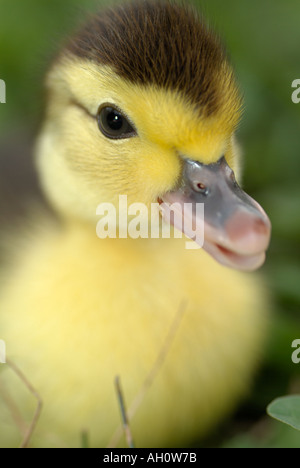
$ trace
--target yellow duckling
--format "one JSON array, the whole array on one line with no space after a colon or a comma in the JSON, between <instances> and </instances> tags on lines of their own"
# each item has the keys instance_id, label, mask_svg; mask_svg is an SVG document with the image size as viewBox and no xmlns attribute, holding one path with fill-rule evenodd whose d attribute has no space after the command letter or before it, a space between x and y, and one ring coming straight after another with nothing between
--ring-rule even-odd
<instances>
[{"instance_id":1,"label":"yellow duckling","mask_svg":"<svg viewBox=\"0 0 300 468\"><path fill-rule=\"evenodd\" d=\"M34 446L78 446L81 430L87 430L91 446L107 447L120 423L119 409L114 387L115 376L120 376L128 409L141 400L129 425L137 447L157 447L184 446L198 439L231 410L248 389L259 356L264 333L265 300L259 281L251 274L234 270L254 270L263 263L270 236L270 222L261 207L239 187L233 174L239 175L239 159L234 133L239 120L241 102L230 64L219 40L190 8L166 2L141 1L101 11L69 42L52 65L46 77L47 101L45 119L37 144L37 164L41 183L49 200L59 215L57 222L38 215L30 236L18 232L20 242L9 272L3 269L0 302L1 338L5 341L7 354L37 391L44 405L30 443ZM150 205L160 206L163 217L178 227L169 238L162 238L161 224L157 236L119 236L127 227L119 195L126 196L127 204L142 203L150 215L138 217L141 225L148 220L151 227ZM36 400L20 379L2 364L1 375L6 391L26 421L31 421ZM117 233L115 237L96 234L100 203L115 207L104 220ZM10 418L6 400L0 407L2 445L17 432ZM193 249L196 243L183 236L177 239L178 229L201 244L197 233L203 226L196 207L204 202L204 249ZM173 202L184 223L168 209Z\"/></svg>"}]
</instances>

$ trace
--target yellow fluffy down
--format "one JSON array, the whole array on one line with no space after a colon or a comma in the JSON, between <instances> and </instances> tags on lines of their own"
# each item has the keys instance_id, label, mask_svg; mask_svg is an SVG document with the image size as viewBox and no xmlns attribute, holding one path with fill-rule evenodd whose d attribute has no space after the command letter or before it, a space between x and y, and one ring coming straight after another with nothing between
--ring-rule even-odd
<instances>
[{"instance_id":1,"label":"yellow fluffy down","mask_svg":"<svg viewBox=\"0 0 300 468\"><path fill-rule=\"evenodd\" d=\"M88 430L91 446L106 447L120 422L119 410L114 385L116 375L120 376L128 409L132 405L148 377L150 383L131 422L133 436L137 447L167 447L192 443L232 409L233 404L249 389L251 372L257 363L264 333L265 307L257 277L229 270L219 265L202 250L186 250L182 239L123 239L98 239L89 226L71 224L63 230L53 227L24 243L22 262L2 285L0 324L1 337L6 343L8 356L22 371L38 392L43 402L43 410L30 445L45 447L80 446L80 434L83 429ZM34 396L4 363L0 372L1 386L18 407L23 419L28 422L32 419L36 403ZM0 406L2 428L0 438L2 446L17 445L20 436L7 404L2 402Z\"/></svg>"}]
</instances>

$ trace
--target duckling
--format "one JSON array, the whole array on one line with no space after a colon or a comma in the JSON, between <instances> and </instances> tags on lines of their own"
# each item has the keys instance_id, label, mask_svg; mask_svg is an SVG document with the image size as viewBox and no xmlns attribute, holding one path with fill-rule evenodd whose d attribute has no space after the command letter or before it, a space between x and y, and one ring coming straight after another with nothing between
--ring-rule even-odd
<instances>
[{"instance_id":1,"label":"duckling","mask_svg":"<svg viewBox=\"0 0 300 468\"><path fill-rule=\"evenodd\" d=\"M6 343L7 355L36 390L44 406L30 442L35 447L77 447L82 429L87 430L91 447L107 447L120 423L118 404L114 388L115 377L120 376L127 407L131 407L142 392L141 401L130 421L131 431L137 447L164 447L187 446L202 437L231 412L250 387L263 345L267 304L261 279L249 272L262 266L270 235L270 222L262 208L239 187L240 159L235 133L240 117L241 99L229 60L222 44L200 16L189 7L167 2L147 0L119 5L96 14L65 46L51 66L46 77L47 102L44 121L36 144L36 161L41 185L51 205L57 213L57 221L38 213L30 233L16 233L10 268L1 272L1 337ZM101 203L114 205L116 216L110 220L118 234L124 227L120 221L124 214L119 203L119 195L126 195L128 205L138 202L150 209L152 204L158 205L163 219L175 225L174 232L183 231L182 236L156 237L96 236L97 208ZM27 387L6 368L1 374L6 389L26 421L32 420L35 402ZM197 205L204 204L204 248L185 248L197 237L183 224L177 225L168 208L174 203L184 220L200 229ZM5 418L5 431L0 431L3 445L4 433L14 435L4 403L1 410Z\"/></svg>"}]
</instances>

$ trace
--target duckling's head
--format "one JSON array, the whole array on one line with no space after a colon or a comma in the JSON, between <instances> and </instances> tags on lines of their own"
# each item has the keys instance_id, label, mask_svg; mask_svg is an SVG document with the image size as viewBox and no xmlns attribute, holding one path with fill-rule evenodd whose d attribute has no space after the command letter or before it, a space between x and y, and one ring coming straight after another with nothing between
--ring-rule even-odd
<instances>
[{"instance_id":1,"label":"duckling's head","mask_svg":"<svg viewBox=\"0 0 300 468\"><path fill-rule=\"evenodd\" d=\"M254 269L262 264L269 239L270 225L268 218L258 204L242 191L235 180L234 173L239 177L239 161L234 135L240 116L241 100L227 56L219 40L205 25L200 17L188 8L167 2L149 0L130 3L100 12L71 40L60 54L48 73L46 82L48 99L45 121L37 144L38 164L43 186L52 204L66 215L90 222L95 226L96 208L100 202L108 202L118 206L119 195L127 195L128 203L140 202L148 206L159 201L191 204L185 215L195 221L195 203L205 203L205 237L204 248L223 264L244 269Z\"/></svg>"}]
</instances>

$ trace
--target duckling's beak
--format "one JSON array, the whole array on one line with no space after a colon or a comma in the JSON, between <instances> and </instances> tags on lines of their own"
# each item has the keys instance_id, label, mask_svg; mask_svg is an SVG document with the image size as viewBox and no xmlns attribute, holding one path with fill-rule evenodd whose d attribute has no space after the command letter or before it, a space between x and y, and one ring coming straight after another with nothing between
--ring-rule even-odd
<instances>
[{"instance_id":1,"label":"duckling's beak","mask_svg":"<svg viewBox=\"0 0 300 468\"><path fill-rule=\"evenodd\" d=\"M179 227L173 222L174 226L180 229L189 237L197 242L198 237L195 233L195 226L204 226L204 237L203 248L219 262L224 265L241 270L254 270L261 266L265 259L265 252L269 244L271 228L270 220L259 204L242 190L237 183L233 172L227 163L224 156L216 163L207 165L188 159L184 160L182 176L178 188L165 194L162 198L163 202L161 206L163 216L172 222L172 217L168 208L172 204L180 208L183 218L183 222ZM204 220L197 219L199 212L196 208L199 203L204 204Z\"/></svg>"}]
</instances>

